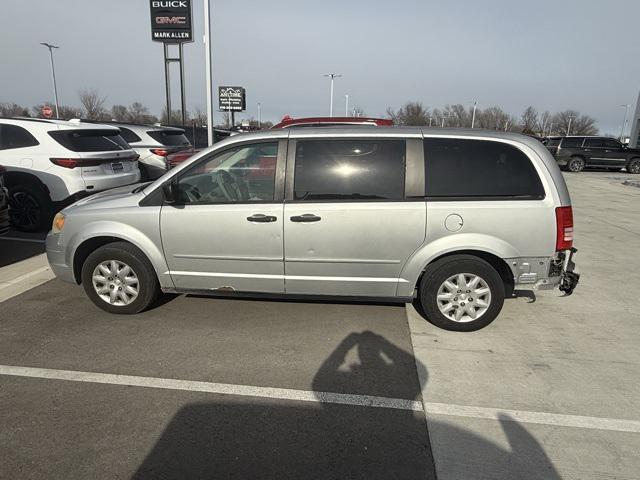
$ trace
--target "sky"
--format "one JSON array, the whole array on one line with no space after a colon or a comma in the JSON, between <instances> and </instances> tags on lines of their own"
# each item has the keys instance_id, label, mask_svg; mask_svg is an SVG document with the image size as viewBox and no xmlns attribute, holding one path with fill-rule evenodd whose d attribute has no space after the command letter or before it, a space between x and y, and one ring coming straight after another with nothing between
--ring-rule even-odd
<instances>
[{"instance_id":1,"label":"sky","mask_svg":"<svg viewBox=\"0 0 640 480\"><path fill-rule=\"evenodd\" d=\"M407 101L419 101L432 108L455 103L470 105L476 100L480 109L498 105L517 117L530 104L540 111L574 109L595 117L602 133L620 134L625 104L635 106L640 88L639 50L640 0L540 0L535 2L516 0L455 1L403 0L388 1L360 0L211 0L213 82L217 92L217 85L240 85L247 90L247 111L236 118L257 116L257 102L262 105L262 120L278 121L283 115L302 116L329 115L329 80L321 74L336 71L334 114L344 113L346 93L352 106L359 106L368 116L384 116L387 107L397 108ZM0 0L0 102L13 102L31 106L53 99L48 51L39 42L59 44L55 57L60 103L79 106L78 90L91 87L107 97L107 105L141 102L158 115L164 106L164 72L162 44L151 40L149 0ZM185 44L185 77L187 109L205 111L205 81L203 35L203 0L193 0L194 42ZM179 106L178 65L172 70L173 106Z\"/></svg>"}]
</instances>

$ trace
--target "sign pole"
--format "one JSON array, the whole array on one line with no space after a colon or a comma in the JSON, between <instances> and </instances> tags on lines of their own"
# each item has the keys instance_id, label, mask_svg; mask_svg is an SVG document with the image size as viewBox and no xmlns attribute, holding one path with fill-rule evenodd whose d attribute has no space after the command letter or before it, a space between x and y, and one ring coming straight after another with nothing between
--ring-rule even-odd
<instances>
[{"instance_id":1,"label":"sign pole","mask_svg":"<svg viewBox=\"0 0 640 480\"><path fill-rule=\"evenodd\" d=\"M210 40L211 36L210 25L210 0L204 0L204 36L205 58L206 81L205 82L206 90L207 130L208 146L213 145L213 108L212 104L213 100L213 94L212 90L213 86L211 56L211 51Z\"/></svg>"},{"instance_id":2,"label":"sign pole","mask_svg":"<svg viewBox=\"0 0 640 480\"><path fill-rule=\"evenodd\" d=\"M184 80L184 56L183 43L179 43L180 70L181 97L182 124L182 126L186 126L186 117L187 113L186 108L185 87Z\"/></svg>"},{"instance_id":3,"label":"sign pole","mask_svg":"<svg viewBox=\"0 0 640 480\"><path fill-rule=\"evenodd\" d=\"M169 67L170 63L168 57L168 43L163 43L164 56L165 68L165 76L166 98L167 125L171 125L171 110L170 87L170 71Z\"/></svg>"}]
</instances>

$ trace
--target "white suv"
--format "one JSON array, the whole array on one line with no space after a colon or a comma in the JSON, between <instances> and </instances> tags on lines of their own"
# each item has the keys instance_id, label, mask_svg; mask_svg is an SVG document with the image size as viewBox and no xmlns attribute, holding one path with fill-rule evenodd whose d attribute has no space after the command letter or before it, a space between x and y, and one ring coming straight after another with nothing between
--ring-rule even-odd
<instances>
[{"instance_id":1,"label":"white suv","mask_svg":"<svg viewBox=\"0 0 640 480\"><path fill-rule=\"evenodd\" d=\"M167 156L175 152L192 148L191 143L185 135L185 129L158 125L140 124L132 124L116 122L106 122L106 124L119 128L122 136L135 152L139 154L139 166L141 173L141 179L144 181L157 179L168 171ZM99 123L92 121L82 120L83 123Z\"/></svg>"},{"instance_id":2,"label":"white suv","mask_svg":"<svg viewBox=\"0 0 640 480\"><path fill-rule=\"evenodd\" d=\"M66 121L20 118L0 118L0 164L6 166L5 181L9 191L10 212L12 223L15 227L25 231L41 231L49 228L52 215L56 211L79 198L103 190L139 182L138 156L121 136L118 128L102 125L89 125Z\"/></svg>"}]
</instances>

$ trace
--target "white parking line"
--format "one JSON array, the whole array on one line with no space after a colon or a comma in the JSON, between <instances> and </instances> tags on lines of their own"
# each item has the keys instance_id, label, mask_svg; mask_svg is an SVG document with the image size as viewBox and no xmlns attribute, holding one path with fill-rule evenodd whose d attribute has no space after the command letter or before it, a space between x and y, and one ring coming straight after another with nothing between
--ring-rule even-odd
<instances>
[{"instance_id":1,"label":"white parking line","mask_svg":"<svg viewBox=\"0 0 640 480\"><path fill-rule=\"evenodd\" d=\"M422 403L418 401L374 396L298 390L290 389L240 385L148 377L99 373L24 367L0 365L0 375L4 375L105 384L144 387L212 393L229 395L268 398L272 399L339 404L418 411L422 411Z\"/></svg>"},{"instance_id":2,"label":"white parking line","mask_svg":"<svg viewBox=\"0 0 640 480\"><path fill-rule=\"evenodd\" d=\"M589 429L640 433L640 421L536 412L424 402L424 408L422 402L402 399L354 394L346 394L230 384L136 376L27 367L0 365L0 375L104 384L166 389L285 400L397 409L421 412L425 410L427 414L477 418Z\"/></svg>"},{"instance_id":3,"label":"white parking line","mask_svg":"<svg viewBox=\"0 0 640 480\"><path fill-rule=\"evenodd\" d=\"M46 243L46 241L41 239L21 238L17 237L10 237L2 236L1 238L0 236L0 240L15 241L22 242L37 243L42 244Z\"/></svg>"}]
</instances>

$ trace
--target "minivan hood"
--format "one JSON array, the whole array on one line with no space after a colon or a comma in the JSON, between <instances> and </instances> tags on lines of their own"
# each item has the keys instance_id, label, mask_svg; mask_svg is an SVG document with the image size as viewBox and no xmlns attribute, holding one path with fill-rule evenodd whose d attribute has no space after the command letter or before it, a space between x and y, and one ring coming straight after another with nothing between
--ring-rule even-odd
<instances>
[{"instance_id":1,"label":"minivan hood","mask_svg":"<svg viewBox=\"0 0 640 480\"><path fill-rule=\"evenodd\" d=\"M69 209L86 205L97 206L104 203L116 201L123 198L132 198L144 194L138 193L133 193L141 184L132 184L103 191L80 200L71 205Z\"/></svg>"}]
</instances>

